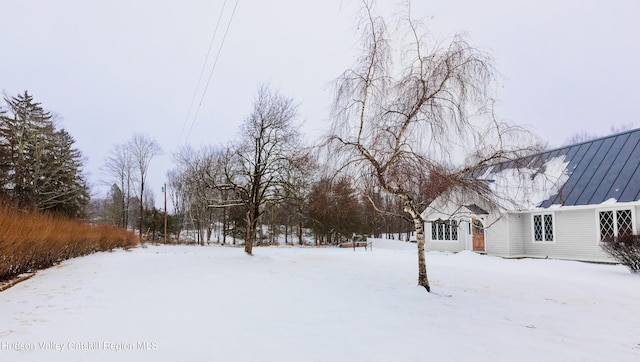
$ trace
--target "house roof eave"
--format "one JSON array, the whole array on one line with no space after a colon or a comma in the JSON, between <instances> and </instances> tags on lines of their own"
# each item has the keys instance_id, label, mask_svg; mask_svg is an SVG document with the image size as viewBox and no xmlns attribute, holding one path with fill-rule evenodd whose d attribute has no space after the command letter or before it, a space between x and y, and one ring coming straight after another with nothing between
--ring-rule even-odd
<instances>
[{"instance_id":1,"label":"house roof eave","mask_svg":"<svg viewBox=\"0 0 640 362\"><path fill-rule=\"evenodd\" d=\"M544 212L557 211L584 210L592 210L612 208L637 207L640 207L640 200L628 202L620 202L607 200L607 201L598 204L578 205L552 205L548 207L544 208L540 207L531 209L521 210L510 210L506 213L515 214L523 214Z\"/></svg>"}]
</instances>

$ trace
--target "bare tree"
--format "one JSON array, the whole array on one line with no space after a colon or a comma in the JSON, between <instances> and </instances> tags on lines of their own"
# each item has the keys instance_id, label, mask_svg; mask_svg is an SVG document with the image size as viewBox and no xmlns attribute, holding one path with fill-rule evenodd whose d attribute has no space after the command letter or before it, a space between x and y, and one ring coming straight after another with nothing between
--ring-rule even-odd
<instances>
[{"instance_id":1,"label":"bare tree","mask_svg":"<svg viewBox=\"0 0 640 362\"><path fill-rule=\"evenodd\" d=\"M584 130L575 133L564 141L563 146L567 146L589 141L599 138L603 136L585 131ZM616 126L612 125L609 130L609 135L625 132L633 129L633 123L627 123Z\"/></svg>"},{"instance_id":2,"label":"bare tree","mask_svg":"<svg viewBox=\"0 0 640 362\"><path fill-rule=\"evenodd\" d=\"M223 178L214 185L219 191L231 191L236 195L236 199L218 200L210 206L215 207L243 206L246 212L246 225L245 252L251 256L260 217L268 203L275 204L282 200L289 183L288 178L291 169L299 166L298 153L301 148L299 132L294 124L297 114L297 108L292 99L271 90L266 86L261 86L258 91L253 110L241 127L241 138L237 146L229 148L227 152L220 160L222 164Z\"/></svg>"},{"instance_id":3,"label":"bare tree","mask_svg":"<svg viewBox=\"0 0 640 362\"><path fill-rule=\"evenodd\" d=\"M463 35L455 35L449 43L441 43L430 40L422 23L412 18L408 1L404 6L404 16L399 17L397 32L389 32L385 19L374 14L372 2L363 1L358 29L362 32L362 54L357 60L354 67L344 72L335 82L334 122L326 144L338 162L341 171L348 171L361 178L372 178L380 189L402 200L404 213L415 229L418 253L418 284L430 291L424 252L424 221L420 215L422 209L440 195L454 187L471 188L479 192L489 192L485 184L468 177L471 172L490 163L514 157L517 147L508 146L514 129L492 118L491 84L496 80L490 57L468 43Z\"/></svg>"},{"instance_id":4,"label":"bare tree","mask_svg":"<svg viewBox=\"0 0 640 362\"><path fill-rule=\"evenodd\" d=\"M162 149L156 141L142 134L135 134L132 139L128 142L127 147L131 153L137 174L137 180L139 188L139 194L140 200L139 209L140 213L139 218L139 236L142 241L143 226L144 224L144 206L145 186L150 163L154 157L162 154Z\"/></svg>"},{"instance_id":5,"label":"bare tree","mask_svg":"<svg viewBox=\"0 0 640 362\"><path fill-rule=\"evenodd\" d=\"M126 229L129 224L129 213L131 194L133 185L135 166L132 152L128 144L115 144L110 151L105 160L103 170L110 177L106 184L118 186L119 192L113 194L112 197L117 197L117 206L121 210L117 213L120 218L117 224L118 226Z\"/></svg>"},{"instance_id":6,"label":"bare tree","mask_svg":"<svg viewBox=\"0 0 640 362\"><path fill-rule=\"evenodd\" d=\"M343 176L336 179L324 178L315 183L311 188L309 195L309 202L308 211L309 215L314 221L313 225L317 239L323 240L326 238L328 242L334 245L340 243L341 239L347 238L354 233L361 233L365 231L362 219L362 210L360 200L349 178Z\"/></svg>"},{"instance_id":7,"label":"bare tree","mask_svg":"<svg viewBox=\"0 0 640 362\"><path fill-rule=\"evenodd\" d=\"M285 222L285 226L290 226L295 227L299 244L303 246L303 225L306 219L307 213L306 206L311 184L312 175L318 170L318 166L316 162L306 150L302 150L297 152L292 158L294 167L290 167L286 173L287 176L285 185L287 186L284 191L284 201L280 208L284 209L287 216ZM285 236L285 242L287 241Z\"/></svg>"},{"instance_id":8,"label":"bare tree","mask_svg":"<svg viewBox=\"0 0 640 362\"><path fill-rule=\"evenodd\" d=\"M185 223L187 205L188 201L188 186L187 186L184 174L178 169L170 170L167 174L169 192L172 208L173 206L173 215L175 235L175 239L179 241L181 233Z\"/></svg>"},{"instance_id":9,"label":"bare tree","mask_svg":"<svg viewBox=\"0 0 640 362\"><path fill-rule=\"evenodd\" d=\"M205 147L200 150L195 150L190 147L184 147L174 155L174 160L181 166L176 170L172 171L172 175L170 179L175 188L181 192L184 199L184 209L185 215L197 231L197 239L198 243L204 243L205 239L208 243L211 237L214 213L214 209L208 206L215 199L217 190L212 185L216 183L215 178L218 173L216 169L219 164L218 160L222 151L220 149L212 147Z\"/></svg>"},{"instance_id":10,"label":"bare tree","mask_svg":"<svg viewBox=\"0 0 640 362\"><path fill-rule=\"evenodd\" d=\"M599 137L597 134L590 133L585 131L581 131L574 134L570 137L565 140L563 144L564 146L576 144L589 141L595 139Z\"/></svg>"}]
</instances>

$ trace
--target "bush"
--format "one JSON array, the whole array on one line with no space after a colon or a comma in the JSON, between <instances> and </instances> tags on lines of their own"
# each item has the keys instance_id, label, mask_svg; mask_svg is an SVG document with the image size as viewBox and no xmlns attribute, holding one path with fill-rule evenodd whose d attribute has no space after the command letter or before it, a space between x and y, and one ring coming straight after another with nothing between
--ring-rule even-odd
<instances>
[{"instance_id":1,"label":"bush","mask_svg":"<svg viewBox=\"0 0 640 362\"><path fill-rule=\"evenodd\" d=\"M606 240L601 245L603 250L617 261L628 268L633 273L640 273L640 235L627 234L622 236Z\"/></svg>"},{"instance_id":2,"label":"bush","mask_svg":"<svg viewBox=\"0 0 640 362\"><path fill-rule=\"evenodd\" d=\"M128 248L138 244L137 236L132 232L114 228L108 225L94 225L75 220L61 219L49 215L36 213L26 213L0 204L0 281L10 279L20 274L52 266L63 260L100 251L112 250L116 248Z\"/></svg>"}]
</instances>

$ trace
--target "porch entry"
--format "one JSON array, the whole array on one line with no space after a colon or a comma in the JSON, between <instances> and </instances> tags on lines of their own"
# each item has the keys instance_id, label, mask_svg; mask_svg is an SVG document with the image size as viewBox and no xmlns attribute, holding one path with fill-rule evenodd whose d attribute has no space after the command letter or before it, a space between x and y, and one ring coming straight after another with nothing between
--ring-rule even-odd
<instances>
[{"instance_id":1,"label":"porch entry","mask_svg":"<svg viewBox=\"0 0 640 362\"><path fill-rule=\"evenodd\" d=\"M484 227L481 220L474 218L473 217L471 221L472 245L473 251L485 252Z\"/></svg>"}]
</instances>

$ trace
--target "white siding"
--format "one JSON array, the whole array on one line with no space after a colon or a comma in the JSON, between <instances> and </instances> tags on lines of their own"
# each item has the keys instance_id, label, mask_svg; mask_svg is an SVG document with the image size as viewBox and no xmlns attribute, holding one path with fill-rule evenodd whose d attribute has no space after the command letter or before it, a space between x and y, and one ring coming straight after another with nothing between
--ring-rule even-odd
<instances>
[{"instance_id":1,"label":"white siding","mask_svg":"<svg viewBox=\"0 0 640 362\"><path fill-rule=\"evenodd\" d=\"M485 228L485 249L487 254L506 257L530 257L566 259L601 262L614 262L600 247L598 229L598 210L616 208L616 203L599 205L540 210L535 213L552 213L554 218L554 242L533 242L533 213L523 213L501 214L495 210L489 215L475 215L483 221ZM471 250L471 236L468 232L470 214L460 215L456 213L461 207L454 202L441 201L423 212L423 217L428 220L446 219L452 217L459 220L459 241L431 241L431 224L426 222L426 250L434 250L456 252L467 250ZM631 204L621 205L617 208L632 208L636 233L640 233L640 204ZM459 204L467 205L473 203L489 210L481 199L472 197Z\"/></svg>"},{"instance_id":2,"label":"white siding","mask_svg":"<svg viewBox=\"0 0 640 362\"><path fill-rule=\"evenodd\" d=\"M509 230L508 215L491 214L485 222L485 249L487 254L501 256L509 256Z\"/></svg>"},{"instance_id":3,"label":"white siding","mask_svg":"<svg viewBox=\"0 0 640 362\"><path fill-rule=\"evenodd\" d=\"M525 240L527 240L525 235L526 231L525 220L529 220L528 215L518 214L508 214L509 234L509 252L508 256L513 257L521 257L525 256Z\"/></svg>"},{"instance_id":4,"label":"white siding","mask_svg":"<svg viewBox=\"0 0 640 362\"><path fill-rule=\"evenodd\" d=\"M458 225L458 241L449 240L445 241L435 240L432 239L432 232L431 223L425 223L425 251L439 251L458 252L462 251L466 249L467 232L468 228L468 223L463 222Z\"/></svg>"},{"instance_id":5,"label":"white siding","mask_svg":"<svg viewBox=\"0 0 640 362\"><path fill-rule=\"evenodd\" d=\"M635 207L636 227L635 232L637 233L635 234L640 234L640 205L639 205Z\"/></svg>"},{"instance_id":6,"label":"white siding","mask_svg":"<svg viewBox=\"0 0 640 362\"><path fill-rule=\"evenodd\" d=\"M613 261L602 250L598 239L597 218L596 209L576 209L572 210L554 211L555 227L555 242L534 242L532 228L533 223L531 214L523 214L525 221L525 255L533 257L545 257L563 259L568 259L589 261L608 262Z\"/></svg>"}]
</instances>

